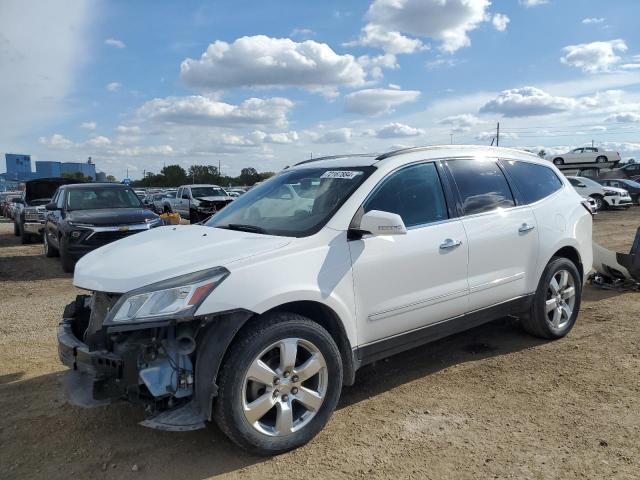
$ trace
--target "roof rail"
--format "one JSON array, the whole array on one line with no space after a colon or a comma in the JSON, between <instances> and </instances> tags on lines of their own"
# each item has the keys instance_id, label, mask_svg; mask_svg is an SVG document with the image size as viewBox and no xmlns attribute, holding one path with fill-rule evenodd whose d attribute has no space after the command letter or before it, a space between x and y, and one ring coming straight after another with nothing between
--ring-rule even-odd
<instances>
[{"instance_id":1,"label":"roof rail","mask_svg":"<svg viewBox=\"0 0 640 480\"><path fill-rule=\"evenodd\" d=\"M318 161L325 160L329 160L341 158L362 157L373 157L377 160L378 154L374 153L362 153L358 154L350 154L336 155L319 157L306 160L300 162L293 165L296 166L301 165Z\"/></svg>"},{"instance_id":2,"label":"roof rail","mask_svg":"<svg viewBox=\"0 0 640 480\"><path fill-rule=\"evenodd\" d=\"M409 147L385 153L375 158L379 161L402 154L424 151L435 149L443 149L447 148L452 149L456 149L468 147L478 148L508 150L515 151L521 153L528 153L531 155L536 156L535 154L511 148L499 147L494 147L482 145L459 145L455 144L451 145L437 145L423 146Z\"/></svg>"}]
</instances>

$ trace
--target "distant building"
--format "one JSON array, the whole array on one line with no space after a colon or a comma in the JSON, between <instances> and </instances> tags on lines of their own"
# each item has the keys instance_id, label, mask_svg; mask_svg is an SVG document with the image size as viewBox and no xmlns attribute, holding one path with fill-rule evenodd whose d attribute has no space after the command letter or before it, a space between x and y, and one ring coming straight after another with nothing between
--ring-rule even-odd
<instances>
[{"instance_id":1,"label":"distant building","mask_svg":"<svg viewBox=\"0 0 640 480\"><path fill-rule=\"evenodd\" d=\"M5 182L22 182L38 178L60 177L64 175L79 173L94 180L97 179L96 165L92 163L91 158L87 163L79 162L35 161L35 173L31 168L31 160L30 155L12 154L5 154L6 166L6 173L0 173L0 181ZM106 180L106 173L104 179Z\"/></svg>"},{"instance_id":2,"label":"distant building","mask_svg":"<svg viewBox=\"0 0 640 480\"><path fill-rule=\"evenodd\" d=\"M107 176L105 172L96 172L95 182L107 182Z\"/></svg>"},{"instance_id":3,"label":"distant building","mask_svg":"<svg viewBox=\"0 0 640 480\"><path fill-rule=\"evenodd\" d=\"M62 163L54 161L36 161L36 173L40 178L55 177L60 177L62 173Z\"/></svg>"},{"instance_id":4,"label":"distant building","mask_svg":"<svg viewBox=\"0 0 640 480\"><path fill-rule=\"evenodd\" d=\"M31 168L31 159L30 155L18 154L11 154L5 154L6 168L6 172L4 176L6 180L15 180L13 181L27 180L31 178L33 174Z\"/></svg>"}]
</instances>

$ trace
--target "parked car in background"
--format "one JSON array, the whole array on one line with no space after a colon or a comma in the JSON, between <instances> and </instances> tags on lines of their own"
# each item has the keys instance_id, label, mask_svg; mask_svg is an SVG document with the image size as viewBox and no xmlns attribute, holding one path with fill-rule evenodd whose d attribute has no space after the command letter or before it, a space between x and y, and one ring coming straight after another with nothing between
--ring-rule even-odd
<instances>
[{"instance_id":1,"label":"parked car in background","mask_svg":"<svg viewBox=\"0 0 640 480\"><path fill-rule=\"evenodd\" d=\"M67 306L57 332L60 361L71 368L68 375L85 378L85 382L71 382L70 396L109 402L125 399L145 405L150 416L143 425L174 431L202 428L212 419L238 446L258 454L279 454L307 443L325 426L336 406L343 386L355 383L355 372L363 365L508 315L521 316L525 330L544 339L564 338L575 324L580 307L582 287L592 265L592 217L581 198L553 165L528 153L504 148L448 146L410 149L380 155L319 158L290 167L240 197L202 225L165 227L128 238L88 255L77 264L73 285L93 294L81 296ZM275 198L282 202L277 210L262 208ZM309 186L294 196L290 186Z\"/></svg>"},{"instance_id":2,"label":"parked car in background","mask_svg":"<svg viewBox=\"0 0 640 480\"><path fill-rule=\"evenodd\" d=\"M175 199L177 191L173 190L154 194L153 199L153 211L158 214L167 213L171 213L171 202Z\"/></svg>"},{"instance_id":3,"label":"parked car in background","mask_svg":"<svg viewBox=\"0 0 640 480\"><path fill-rule=\"evenodd\" d=\"M640 163L635 163L631 164L628 164L622 167L618 168L608 171L604 171L600 173L600 177L603 178L619 179L622 178L635 179L637 182L637 177L640 177Z\"/></svg>"},{"instance_id":4,"label":"parked car in background","mask_svg":"<svg viewBox=\"0 0 640 480\"><path fill-rule=\"evenodd\" d=\"M45 205L50 202L58 187L62 185L81 183L74 179L57 177L55 178L45 178L30 180L25 183L25 191L14 213L14 233L21 237L21 244L27 244L34 240L41 241L44 228L45 216L46 212Z\"/></svg>"},{"instance_id":5,"label":"parked car in background","mask_svg":"<svg viewBox=\"0 0 640 480\"><path fill-rule=\"evenodd\" d=\"M175 198L169 199L171 206L173 212L178 213L182 217L190 220L191 223L197 223L209 217L225 207L234 200L232 199L222 187L216 185L204 184L193 184L179 187Z\"/></svg>"},{"instance_id":6,"label":"parked car in background","mask_svg":"<svg viewBox=\"0 0 640 480\"><path fill-rule=\"evenodd\" d=\"M640 205L640 183L629 179L602 179L598 181L602 185L606 187L612 187L624 190L628 192L631 198L633 203Z\"/></svg>"},{"instance_id":7,"label":"parked car in background","mask_svg":"<svg viewBox=\"0 0 640 480\"><path fill-rule=\"evenodd\" d=\"M590 197L595 200L598 210L609 208L629 208L632 204L631 198L626 190L617 188L604 186L593 180L585 177L567 176L569 181L580 195L584 197Z\"/></svg>"},{"instance_id":8,"label":"parked car in background","mask_svg":"<svg viewBox=\"0 0 640 480\"><path fill-rule=\"evenodd\" d=\"M142 200L146 197L147 193L146 190L141 189L138 189L134 190L134 191L136 195L137 195L140 200Z\"/></svg>"},{"instance_id":9,"label":"parked car in background","mask_svg":"<svg viewBox=\"0 0 640 480\"><path fill-rule=\"evenodd\" d=\"M66 185L59 188L50 202L46 206L47 213L44 228L44 253L47 257L60 256L63 270L72 273L76 261L87 253L109 243L164 224L158 215L146 209L132 189L124 185L113 183L93 183L89 184ZM122 268L126 269L127 265L121 264Z\"/></svg>"},{"instance_id":10,"label":"parked car in background","mask_svg":"<svg viewBox=\"0 0 640 480\"><path fill-rule=\"evenodd\" d=\"M7 218L11 218L11 210L13 205L13 199L17 199L21 198L22 194L21 192L2 192L0 195L0 213L3 217Z\"/></svg>"},{"instance_id":11,"label":"parked car in background","mask_svg":"<svg viewBox=\"0 0 640 480\"><path fill-rule=\"evenodd\" d=\"M619 152L605 150L599 147L584 147L582 148L577 148L569 152L562 154L553 156L552 162L558 166L569 164L596 163L618 163L621 159Z\"/></svg>"}]
</instances>

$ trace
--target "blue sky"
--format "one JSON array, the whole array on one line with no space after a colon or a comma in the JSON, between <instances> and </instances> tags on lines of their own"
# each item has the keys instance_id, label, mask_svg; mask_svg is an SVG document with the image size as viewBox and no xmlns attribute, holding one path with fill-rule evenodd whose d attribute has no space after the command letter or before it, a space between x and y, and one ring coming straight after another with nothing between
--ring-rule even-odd
<instances>
[{"instance_id":1,"label":"blue sky","mask_svg":"<svg viewBox=\"0 0 640 480\"><path fill-rule=\"evenodd\" d=\"M313 155L386 150L403 146L444 143L464 143L490 144L498 121L502 129L501 145L559 151L592 142L620 151L624 157L640 156L640 34L637 28L639 1L553 0L447 0L143 2L89 1L26 2L6 0L0 6L0 151L32 154L33 159L73 161L92 157L100 170L122 177L140 178L144 170L156 172L165 164L221 164L225 173L236 174L245 166L272 171Z\"/></svg>"}]
</instances>

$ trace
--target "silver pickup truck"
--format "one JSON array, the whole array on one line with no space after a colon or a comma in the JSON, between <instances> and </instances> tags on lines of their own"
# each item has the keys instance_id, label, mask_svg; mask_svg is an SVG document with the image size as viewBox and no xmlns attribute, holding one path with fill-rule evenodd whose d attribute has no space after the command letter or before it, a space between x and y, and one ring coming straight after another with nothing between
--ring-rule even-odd
<instances>
[{"instance_id":1,"label":"silver pickup truck","mask_svg":"<svg viewBox=\"0 0 640 480\"><path fill-rule=\"evenodd\" d=\"M234 200L222 187L216 185L204 184L193 184L179 187L175 198L167 199L171 208L172 212L180 214L182 218L189 219L191 223L197 223L209 217L226 206Z\"/></svg>"}]
</instances>

